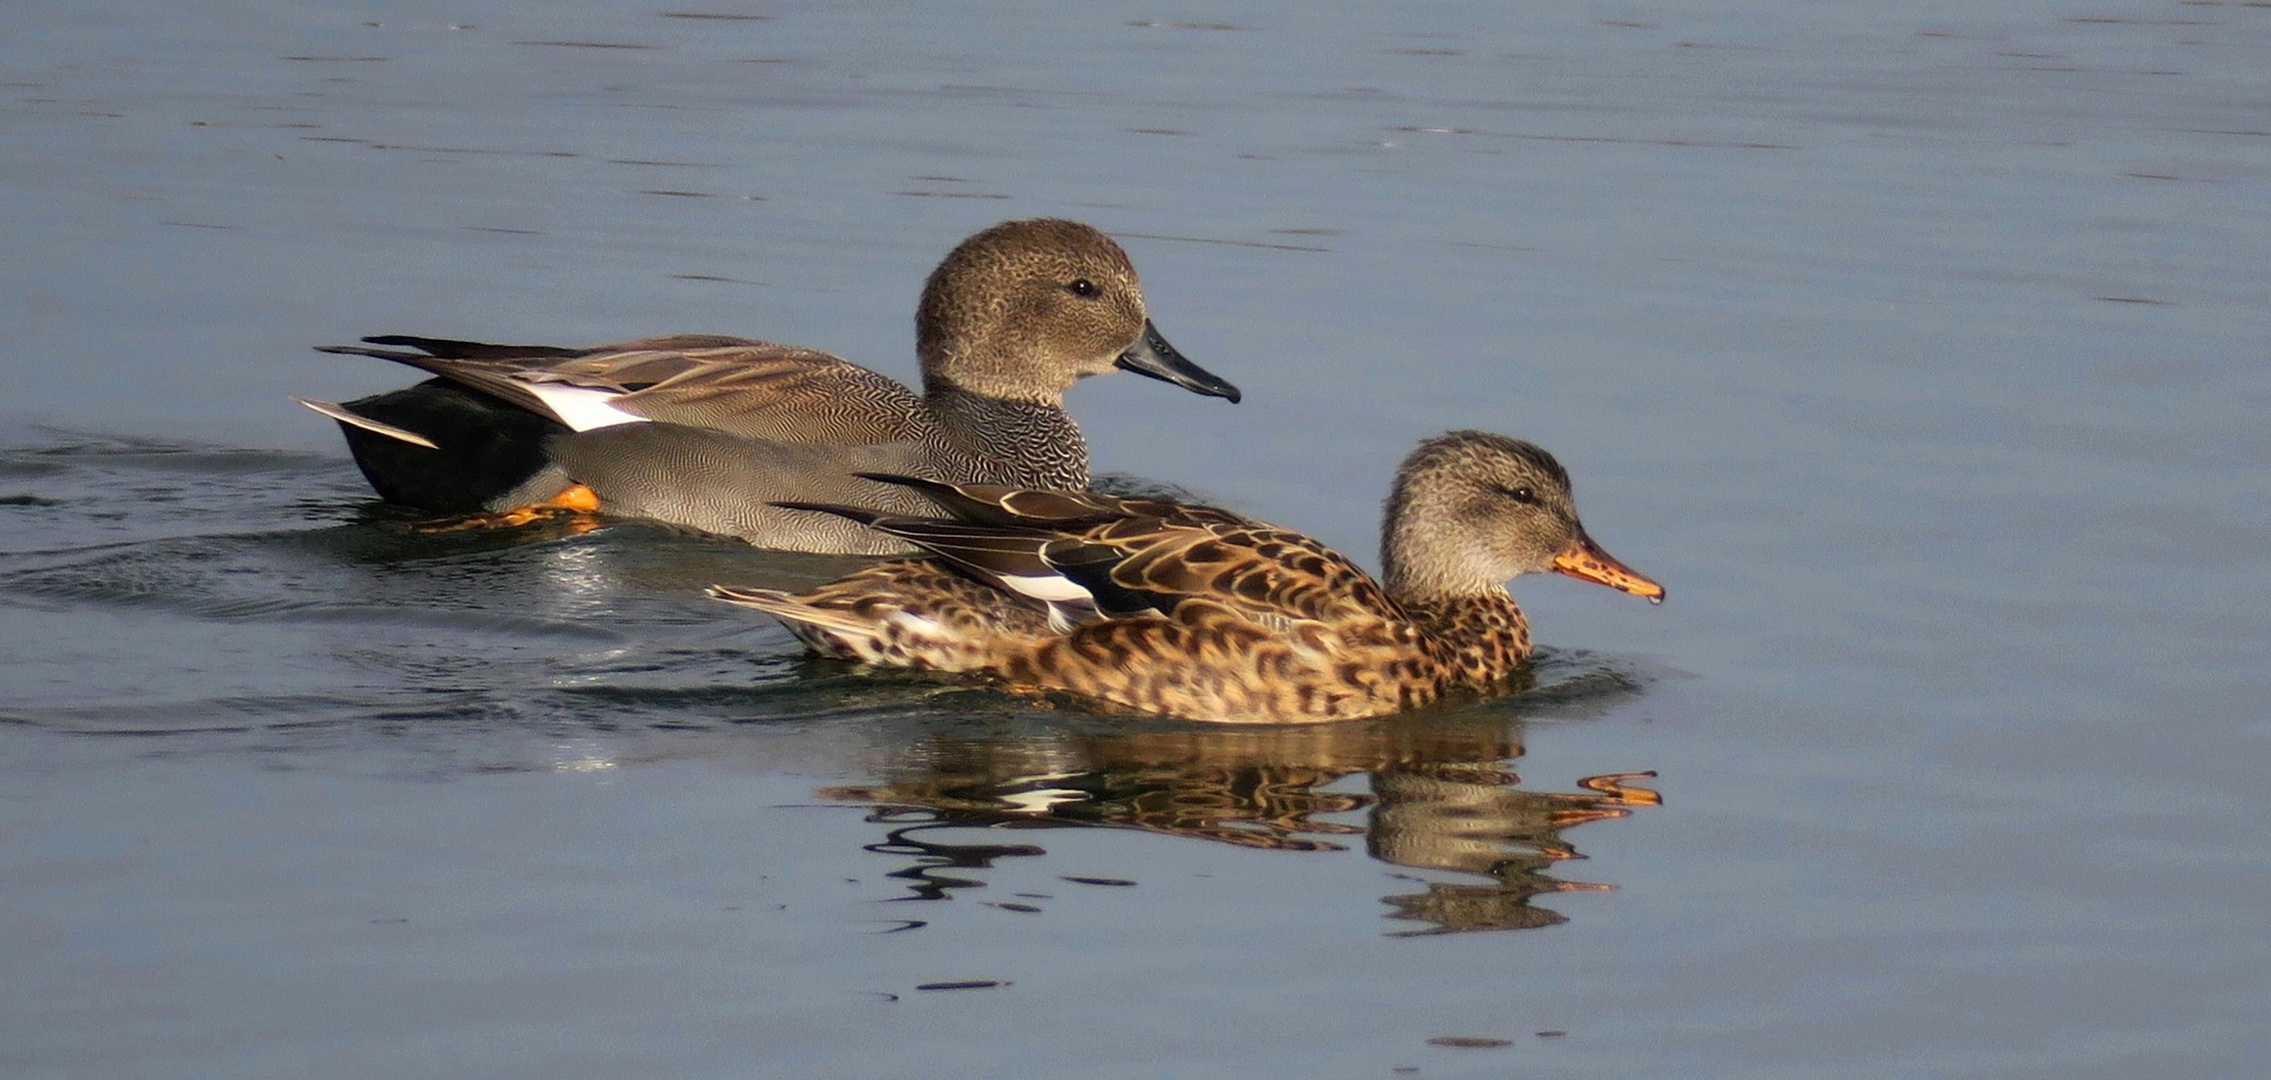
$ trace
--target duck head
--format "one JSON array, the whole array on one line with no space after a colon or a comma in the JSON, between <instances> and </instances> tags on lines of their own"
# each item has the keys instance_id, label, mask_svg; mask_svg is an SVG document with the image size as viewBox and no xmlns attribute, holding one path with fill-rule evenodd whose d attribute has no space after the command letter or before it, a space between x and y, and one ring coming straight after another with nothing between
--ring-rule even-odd
<instances>
[{"instance_id":1,"label":"duck head","mask_svg":"<svg viewBox=\"0 0 2271 1080\"><path fill-rule=\"evenodd\" d=\"M1117 243L1090 226L1060 218L1005 221L971 236L951 252L928 279L917 314L917 347L927 391L953 388L997 398L1060 404L1064 391L1081 378L1121 369L1167 381L1202 395L1241 400L1239 389L1181 356L1151 324L1133 265Z\"/></svg>"},{"instance_id":2,"label":"duck head","mask_svg":"<svg viewBox=\"0 0 2271 1080\"><path fill-rule=\"evenodd\" d=\"M1401 465L1385 508L1382 548L1385 585L1398 599L1427 600L1483 595L1500 589L1505 581L1527 573L1556 571L1661 602L1664 588L1610 556L1588 536L1576 512L1568 474L1550 454L1531 443L1478 431L1455 431L1422 443Z\"/></svg>"}]
</instances>

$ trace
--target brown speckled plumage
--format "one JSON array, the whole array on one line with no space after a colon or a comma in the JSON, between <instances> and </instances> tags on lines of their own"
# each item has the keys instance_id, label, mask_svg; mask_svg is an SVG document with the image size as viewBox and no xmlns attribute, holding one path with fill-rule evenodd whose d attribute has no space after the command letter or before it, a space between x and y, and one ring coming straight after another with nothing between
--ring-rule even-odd
<instances>
[{"instance_id":1,"label":"brown speckled plumage","mask_svg":"<svg viewBox=\"0 0 2271 1080\"><path fill-rule=\"evenodd\" d=\"M966 239L927 281L916 320L923 393L821 351L740 338L678 334L582 349L386 336L324 350L392 359L438 376L422 385L341 405L303 402L340 422L363 470L384 497L439 513L462 513L542 501L573 483L593 489L605 513L663 520L778 548L837 553L903 553L908 545L839 521L774 509L775 500L826 501L899 512L921 512L923 499L851 476L863 470L1041 488L1080 488L1088 484L1088 447L1063 405L1063 392L1079 379L1121 367L1235 401L1238 390L1182 359L1150 326L1135 269L1117 243L1089 226L1061 219L1004 222Z\"/></svg>"},{"instance_id":2,"label":"brown speckled plumage","mask_svg":"<svg viewBox=\"0 0 2271 1080\"><path fill-rule=\"evenodd\" d=\"M905 516L809 505L918 545L935 558L891 562L802 594L717 586L713 595L775 614L822 652L882 665L992 674L1014 688L1061 691L1138 711L1225 722L1280 723L1363 718L1421 707L1453 692L1487 693L1505 688L1532 650L1526 619L1502 583L1518 574L1554 569L1658 599L1663 589L1612 560L1587 538L1575 515L1566 475L1550 456L1530 444L1480 432L1455 432L1423 444L1403 465L1387 505L1384 585L1315 539L1222 510L1165 501L894 480L922 492L950 516Z\"/></svg>"}]
</instances>

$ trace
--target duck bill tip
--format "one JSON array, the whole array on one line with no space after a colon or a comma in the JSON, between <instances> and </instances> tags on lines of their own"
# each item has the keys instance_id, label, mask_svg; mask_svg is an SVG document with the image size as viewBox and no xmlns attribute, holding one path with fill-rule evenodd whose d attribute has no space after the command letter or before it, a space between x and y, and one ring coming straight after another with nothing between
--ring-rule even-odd
<instances>
[{"instance_id":1,"label":"duck bill tip","mask_svg":"<svg viewBox=\"0 0 2271 1080\"><path fill-rule=\"evenodd\" d=\"M1120 369L1168 382L1204 396L1220 397L1234 404L1243 398L1237 387L1195 364L1168 343L1147 318L1138 339L1116 359L1116 365Z\"/></svg>"},{"instance_id":2,"label":"duck bill tip","mask_svg":"<svg viewBox=\"0 0 2271 1080\"><path fill-rule=\"evenodd\" d=\"M1664 586L1624 565L1586 537L1581 537L1554 558L1551 567L1554 571L1573 577L1620 590L1647 599L1653 604L1661 604L1667 595Z\"/></svg>"}]
</instances>

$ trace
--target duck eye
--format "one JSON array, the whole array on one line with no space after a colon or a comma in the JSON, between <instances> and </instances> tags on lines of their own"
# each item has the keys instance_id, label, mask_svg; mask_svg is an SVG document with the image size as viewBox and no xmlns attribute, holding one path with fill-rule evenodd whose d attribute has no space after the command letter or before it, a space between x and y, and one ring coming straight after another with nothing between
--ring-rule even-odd
<instances>
[{"instance_id":1,"label":"duck eye","mask_svg":"<svg viewBox=\"0 0 2271 1080\"><path fill-rule=\"evenodd\" d=\"M1097 287L1088 279L1083 278L1072 281L1068 287L1071 292L1077 296L1086 297L1094 297L1098 291Z\"/></svg>"},{"instance_id":2,"label":"duck eye","mask_svg":"<svg viewBox=\"0 0 2271 1080\"><path fill-rule=\"evenodd\" d=\"M1537 501L1534 491L1526 485L1501 489L1507 496L1517 502L1533 506Z\"/></svg>"}]
</instances>

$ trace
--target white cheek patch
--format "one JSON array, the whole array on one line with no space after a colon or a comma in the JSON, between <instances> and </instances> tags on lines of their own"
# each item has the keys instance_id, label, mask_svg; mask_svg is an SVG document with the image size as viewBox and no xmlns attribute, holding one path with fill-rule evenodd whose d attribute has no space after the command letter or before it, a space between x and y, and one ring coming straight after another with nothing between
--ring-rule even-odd
<instances>
[{"instance_id":1,"label":"white cheek patch","mask_svg":"<svg viewBox=\"0 0 2271 1080\"><path fill-rule=\"evenodd\" d=\"M527 388L563 423L575 431L580 432L625 424L650 422L648 418L618 409L611 402L621 396L620 392L556 383L536 382L527 384Z\"/></svg>"}]
</instances>

